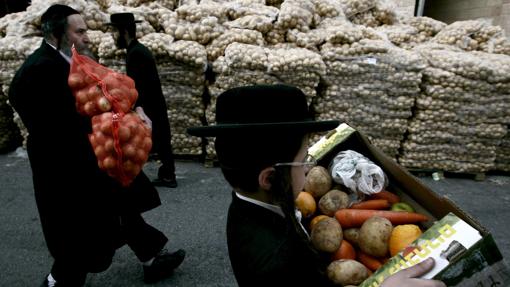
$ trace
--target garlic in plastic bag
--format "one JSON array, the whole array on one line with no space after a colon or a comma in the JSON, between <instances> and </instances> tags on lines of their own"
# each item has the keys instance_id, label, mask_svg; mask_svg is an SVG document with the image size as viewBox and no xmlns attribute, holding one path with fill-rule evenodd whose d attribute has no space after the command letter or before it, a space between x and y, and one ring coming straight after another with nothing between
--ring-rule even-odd
<instances>
[{"instance_id":1,"label":"garlic in plastic bag","mask_svg":"<svg viewBox=\"0 0 510 287\"><path fill-rule=\"evenodd\" d=\"M383 170L377 165L363 155L353 150L344 150L346 151L339 152L332 161L329 168L330 173L334 182L345 185L347 187L351 190L359 194L360 193L367 195L377 193L384 189L387 184L387 178Z\"/></svg>"}]
</instances>

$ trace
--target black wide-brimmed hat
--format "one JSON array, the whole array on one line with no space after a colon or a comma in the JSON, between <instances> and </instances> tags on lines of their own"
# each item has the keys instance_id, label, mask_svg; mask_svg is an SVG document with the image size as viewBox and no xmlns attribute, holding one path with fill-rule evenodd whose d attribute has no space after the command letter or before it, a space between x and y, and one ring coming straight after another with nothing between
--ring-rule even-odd
<instances>
[{"instance_id":1,"label":"black wide-brimmed hat","mask_svg":"<svg viewBox=\"0 0 510 287\"><path fill-rule=\"evenodd\" d=\"M139 23L143 22L139 20L135 20L134 15L133 13L115 13L110 15L110 23L105 24L108 25L118 27L124 27L135 23Z\"/></svg>"},{"instance_id":2,"label":"black wide-brimmed hat","mask_svg":"<svg viewBox=\"0 0 510 287\"><path fill-rule=\"evenodd\" d=\"M291 86L283 85L257 85L234 88L226 91L218 96L216 104L216 125L195 127L188 128L187 132L192 135L197 136L213 137L225 135L234 135L240 132L254 132L258 133L269 132L280 132L282 133L293 132L305 133L327 131L333 129L339 125L339 121L335 120L320 121L316 121L313 116L309 111L305 95L300 89Z\"/></svg>"}]
</instances>

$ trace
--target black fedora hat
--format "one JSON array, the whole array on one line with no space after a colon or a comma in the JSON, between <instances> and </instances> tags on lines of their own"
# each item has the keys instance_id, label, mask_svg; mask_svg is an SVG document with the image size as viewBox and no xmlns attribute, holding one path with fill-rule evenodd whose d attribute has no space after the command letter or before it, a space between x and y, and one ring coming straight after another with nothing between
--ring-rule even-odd
<instances>
[{"instance_id":1,"label":"black fedora hat","mask_svg":"<svg viewBox=\"0 0 510 287\"><path fill-rule=\"evenodd\" d=\"M115 13L110 15L110 23L105 24L107 25L119 27L124 27L131 24L135 23L139 23L143 22L139 20L135 20L134 15L133 13Z\"/></svg>"},{"instance_id":2,"label":"black fedora hat","mask_svg":"<svg viewBox=\"0 0 510 287\"><path fill-rule=\"evenodd\" d=\"M239 87L228 90L218 96L216 106L216 125L195 127L187 128L189 135L211 137L226 135L233 135L240 132L276 132L280 133L293 132L305 133L325 131L333 129L338 126L340 122L336 120L320 121L316 121L313 116L309 111L305 95L300 89L290 86L278 84L279 85L262 85Z\"/></svg>"}]
</instances>

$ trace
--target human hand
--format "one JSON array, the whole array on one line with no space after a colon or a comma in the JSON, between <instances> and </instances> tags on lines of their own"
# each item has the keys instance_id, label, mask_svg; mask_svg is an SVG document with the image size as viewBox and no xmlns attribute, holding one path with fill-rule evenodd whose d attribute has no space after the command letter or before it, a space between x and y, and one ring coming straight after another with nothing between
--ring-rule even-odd
<instances>
[{"instance_id":1,"label":"human hand","mask_svg":"<svg viewBox=\"0 0 510 287\"><path fill-rule=\"evenodd\" d=\"M422 262L406 269L400 271L394 274L383 281L381 287L447 287L444 283L438 280L424 279L416 278L423 275L432 269L435 263L433 258L428 258Z\"/></svg>"},{"instance_id":2,"label":"human hand","mask_svg":"<svg viewBox=\"0 0 510 287\"><path fill-rule=\"evenodd\" d=\"M139 106L135 108L136 113L138 114L146 126L150 129L152 129L152 121L150 119L145 113L142 107Z\"/></svg>"}]
</instances>

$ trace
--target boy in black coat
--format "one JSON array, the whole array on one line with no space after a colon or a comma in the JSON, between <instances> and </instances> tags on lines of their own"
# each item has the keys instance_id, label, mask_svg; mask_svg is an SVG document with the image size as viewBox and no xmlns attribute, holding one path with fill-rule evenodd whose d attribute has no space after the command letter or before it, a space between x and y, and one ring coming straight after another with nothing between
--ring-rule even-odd
<instances>
[{"instance_id":1,"label":"boy in black coat","mask_svg":"<svg viewBox=\"0 0 510 287\"><path fill-rule=\"evenodd\" d=\"M296 210L294 202L298 194L303 190L306 173L316 162L307 155L308 134L334 129L339 121L315 121L308 109L306 98L302 91L294 87L282 85L256 86L241 87L228 90L219 96L216 103L216 126L196 127L188 129L188 133L195 136L216 137L215 146L220 166L225 178L233 188L232 201L228 212L227 225L227 241L230 259L235 276L239 286L331 286L330 282L324 273L329 260L329 254L321 254L314 249L307 233L300 220L301 214ZM442 282L412 278L424 274L433 267L433 261L429 260L391 276L380 286L385 287L444 287Z\"/></svg>"}]
</instances>

